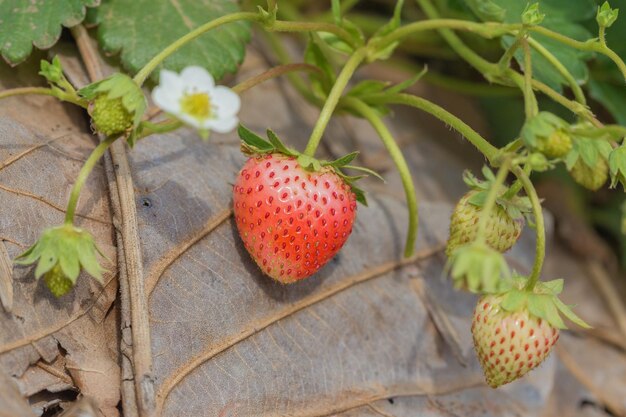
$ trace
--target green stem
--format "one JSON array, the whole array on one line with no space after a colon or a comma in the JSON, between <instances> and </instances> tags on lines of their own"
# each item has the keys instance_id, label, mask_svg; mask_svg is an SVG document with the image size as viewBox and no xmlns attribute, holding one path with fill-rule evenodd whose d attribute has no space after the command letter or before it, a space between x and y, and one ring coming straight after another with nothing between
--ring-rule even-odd
<instances>
[{"instance_id":1,"label":"green stem","mask_svg":"<svg viewBox=\"0 0 626 417\"><path fill-rule=\"evenodd\" d=\"M281 65L270 69L258 75L243 81L232 88L233 91L239 94L250 89L255 86L263 82L282 75L298 71L321 72L320 68L304 63L293 63L291 64Z\"/></svg>"},{"instance_id":2,"label":"green stem","mask_svg":"<svg viewBox=\"0 0 626 417\"><path fill-rule=\"evenodd\" d=\"M485 242L485 235L491 212L495 206L499 193L509 171L511 162L509 158L506 158L499 169L494 182L492 183L484 205L482 207L478 225L478 229L476 237L476 241Z\"/></svg>"},{"instance_id":3,"label":"green stem","mask_svg":"<svg viewBox=\"0 0 626 417\"><path fill-rule=\"evenodd\" d=\"M532 81L533 80L532 73L532 65L530 49L528 42L524 39L521 41L524 52L524 81L523 85L526 119L527 121L538 113L538 105L536 97L533 90Z\"/></svg>"},{"instance_id":4,"label":"green stem","mask_svg":"<svg viewBox=\"0 0 626 417\"><path fill-rule=\"evenodd\" d=\"M262 20L262 16L258 13L244 12L239 12L226 15L213 20L202 25L173 42L150 60L135 76L133 80L137 85L141 86L152 72L167 58L180 48L198 37L211 30L222 25L238 21L246 20L253 21L258 21Z\"/></svg>"},{"instance_id":5,"label":"green stem","mask_svg":"<svg viewBox=\"0 0 626 417\"><path fill-rule=\"evenodd\" d=\"M352 36L344 29L334 24L322 22L303 22L277 21L267 27L267 30L279 32L326 32L334 34L353 47L357 47Z\"/></svg>"},{"instance_id":6,"label":"green stem","mask_svg":"<svg viewBox=\"0 0 626 417\"><path fill-rule=\"evenodd\" d=\"M353 53L345 64L342 70L338 76L325 102L318 119L314 127L304 152L304 154L312 157L317 149L326 127L347 84L359 65L364 59L367 53L367 48L360 48Z\"/></svg>"},{"instance_id":7,"label":"green stem","mask_svg":"<svg viewBox=\"0 0 626 417\"><path fill-rule=\"evenodd\" d=\"M599 41L602 46L607 47L605 32L606 28L604 26L600 26L599 29Z\"/></svg>"},{"instance_id":8,"label":"green stem","mask_svg":"<svg viewBox=\"0 0 626 417\"><path fill-rule=\"evenodd\" d=\"M506 199L510 199L517 195L524 185L522 183L518 178L507 191L503 194L502 198ZM530 164L526 164L524 168L524 173L529 176L532 169L531 165Z\"/></svg>"},{"instance_id":9,"label":"green stem","mask_svg":"<svg viewBox=\"0 0 626 417\"><path fill-rule=\"evenodd\" d=\"M0 91L0 99L16 96L23 95L43 95L52 96L64 101L66 101L84 108L86 108L86 104L82 102L77 98L71 97L70 95L54 89L45 87L23 87L21 88L17 88Z\"/></svg>"},{"instance_id":10,"label":"green stem","mask_svg":"<svg viewBox=\"0 0 626 417\"><path fill-rule=\"evenodd\" d=\"M502 56L498 63L501 71L507 70L510 66L510 63L513 58L516 51L521 45L521 38L522 37L518 36L513 44L507 48L505 52Z\"/></svg>"},{"instance_id":11,"label":"green stem","mask_svg":"<svg viewBox=\"0 0 626 417\"><path fill-rule=\"evenodd\" d=\"M368 102L375 104L399 104L411 106L427 112L442 121L456 130L460 133L479 150L492 165L496 163L499 150L463 121L443 108L425 99L408 94L401 93L392 95L386 94L371 95L367 97Z\"/></svg>"},{"instance_id":12,"label":"green stem","mask_svg":"<svg viewBox=\"0 0 626 417\"><path fill-rule=\"evenodd\" d=\"M389 130L375 111L366 104L356 98L350 97L346 97L343 102L348 106L353 109L369 121L372 126L377 132L396 166L400 175L403 187L405 192L409 214L409 223L407 236L405 246L404 256L409 257L413 254L418 230L418 206L416 192L409 168L401 150L397 144Z\"/></svg>"},{"instance_id":13,"label":"green stem","mask_svg":"<svg viewBox=\"0 0 626 417\"><path fill-rule=\"evenodd\" d=\"M87 159L80 171L71 191L65 218L65 224L69 225L73 224L74 215L76 210L78 199L83 185L96 164L108 148L119 136L112 136L99 143Z\"/></svg>"},{"instance_id":14,"label":"green stem","mask_svg":"<svg viewBox=\"0 0 626 417\"><path fill-rule=\"evenodd\" d=\"M567 82L574 94L575 99L581 104L586 105L586 98L580 86L571 73L553 54L537 41L529 37L527 40L530 46L547 60Z\"/></svg>"},{"instance_id":15,"label":"green stem","mask_svg":"<svg viewBox=\"0 0 626 417\"><path fill-rule=\"evenodd\" d=\"M313 104L317 105L320 107L324 104L320 99L311 92L311 89L299 75L295 73L288 73L287 76L288 80L297 91L301 95L308 101ZM262 32L278 60L279 64L287 65L290 63L291 59L288 52L278 38L276 34L269 32Z\"/></svg>"},{"instance_id":16,"label":"green stem","mask_svg":"<svg viewBox=\"0 0 626 417\"><path fill-rule=\"evenodd\" d=\"M535 260L532 271L527 284L526 289L532 291L537 281L539 280L545 256L546 241L545 234L545 227L542 209L540 201L534 186L525 172L520 167L514 167L513 172L521 182L531 203L535 219L536 237L536 253Z\"/></svg>"},{"instance_id":17,"label":"green stem","mask_svg":"<svg viewBox=\"0 0 626 417\"><path fill-rule=\"evenodd\" d=\"M179 128L184 124L178 120L168 120L163 122L157 123L153 123L148 121L144 121L140 122L139 133L137 140L142 139L153 134L161 134L170 132Z\"/></svg>"}]
</instances>

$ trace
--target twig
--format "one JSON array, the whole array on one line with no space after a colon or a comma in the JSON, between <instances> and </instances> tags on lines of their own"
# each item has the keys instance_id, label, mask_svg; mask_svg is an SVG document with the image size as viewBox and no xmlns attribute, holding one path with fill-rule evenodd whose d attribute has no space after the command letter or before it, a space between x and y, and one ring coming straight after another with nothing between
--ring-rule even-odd
<instances>
[{"instance_id":1,"label":"twig","mask_svg":"<svg viewBox=\"0 0 626 417\"><path fill-rule=\"evenodd\" d=\"M116 141L110 148L110 154L114 167L114 181L109 181L109 185L115 185L117 189L117 197L115 202L120 205L114 209L119 214L121 223L118 232L118 251L123 248L124 268L120 268L120 281L126 280L130 302L130 317L132 332L133 360L135 391L138 412L141 417L150 417L155 415L154 388L154 378L152 374L152 362L148 308L144 290L142 257L138 233L137 216L135 202L134 187L129 163L123 141ZM89 38L86 30L81 24L71 29L75 39L91 80L95 81L102 78L104 74L97 54Z\"/></svg>"},{"instance_id":2,"label":"twig","mask_svg":"<svg viewBox=\"0 0 626 417\"><path fill-rule=\"evenodd\" d=\"M593 260L587 261L587 269L598 289L606 301L608 308L613 315L623 335L623 338L626 339L626 308L623 302L619 296L619 293L613 284L610 277L605 269L599 262Z\"/></svg>"}]
</instances>

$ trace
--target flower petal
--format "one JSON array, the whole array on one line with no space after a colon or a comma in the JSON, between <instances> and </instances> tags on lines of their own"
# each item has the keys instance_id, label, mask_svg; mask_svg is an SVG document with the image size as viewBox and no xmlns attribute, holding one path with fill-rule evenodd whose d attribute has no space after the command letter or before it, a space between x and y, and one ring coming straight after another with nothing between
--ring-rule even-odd
<instances>
[{"instance_id":1,"label":"flower petal","mask_svg":"<svg viewBox=\"0 0 626 417\"><path fill-rule=\"evenodd\" d=\"M201 92L209 92L214 88L215 84L213 77L207 70L199 66L188 66L181 72L180 77L185 86L186 92L196 91Z\"/></svg>"},{"instance_id":2,"label":"flower petal","mask_svg":"<svg viewBox=\"0 0 626 417\"><path fill-rule=\"evenodd\" d=\"M239 122L238 117L234 116L229 118L213 119L209 120L203 125L213 131L220 133L227 133L235 129Z\"/></svg>"},{"instance_id":3,"label":"flower petal","mask_svg":"<svg viewBox=\"0 0 626 417\"><path fill-rule=\"evenodd\" d=\"M181 110L180 109L180 102L181 92L169 90L166 86L159 85L153 89L152 94L152 98L155 104L160 108L165 111L170 113L174 113L178 114Z\"/></svg>"},{"instance_id":4,"label":"flower petal","mask_svg":"<svg viewBox=\"0 0 626 417\"><path fill-rule=\"evenodd\" d=\"M175 72L165 69L161 69L159 76L159 86L161 86L168 89L172 89L181 90L183 86L183 81L179 75Z\"/></svg>"},{"instance_id":5,"label":"flower petal","mask_svg":"<svg viewBox=\"0 0 626 417\"><path fill-rule=\"evenodd\" d=\"M205 128L206 122L207 121L201 120L200 120L188 114L183 112L180 112L175 114L175 116L186 124L197 129L200 129Z\"/></svg>"},{"instance_id":6,"label":"flower petal","mask_svg":"<svg viewBox=\"0 0 626 417\"><path fill-rule=\"evenodd\" d=\"M236 115L239 111L241 107L241 101L239 96L229 88L224 86L218 86L210 93L212 104L214 107L215 114L218 119L225 118L230 118Z\"/></svg>"}]
</instances>

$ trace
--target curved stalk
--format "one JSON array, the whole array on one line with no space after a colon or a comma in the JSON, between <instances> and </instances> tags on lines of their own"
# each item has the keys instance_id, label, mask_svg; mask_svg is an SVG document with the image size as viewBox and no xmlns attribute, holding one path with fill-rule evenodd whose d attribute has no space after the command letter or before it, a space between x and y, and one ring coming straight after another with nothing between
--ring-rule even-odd
<instances>
[{"instance_id":1,"label":"curved stalk","mask_svg":"<svg viewBox=\"0 0 626 417\"><path fill-rule=\"evenodd\" d=\"M309 64L303 63L293 63L291 64L281 65L270 69L258 75L243 81L232 88L233 91L239 94L250 89L255 86L263 82L277 77L286 74L299 71L320 72L319 68Z\"/></svg>"},{"instance_id":2,"label":"curved stalk","mask_svg":"<svg viewBox=\"0 0 626 417\"><path fill-rule=\"evenodd\" d=\"M112 136L99 143L87 159L80 171L71 191L65 218L65 224L73 224L74 215L75 213L80 192L86 180L96 164L108 148L119 136Z\"/></svg>"},{"instance_id":3,"label":"curved stalk","mask_svg":"<svg viewBox=\"0 0 626 417\"><path fill-rule=\"evenodd\" d=\"M72 97L57 90L51 88L43 87L20 87L22 88L17 88L0 91L0 99L22 95L45 95L55 97L63 101L66 101L84 108L86 108L86 104Z\"/></svg>"},{"instance_id":4,"label":"curved stalk","mask_svg":"<svg viewBox=\"0 0 626 417\"><path fill-rule=\"evenodd\" d=\"M342 70L338 76L326 100L308 141L304 154L310 156L314 156L316 150L319 144L326 127L347 84L361 62L364 60L368 49L362 48L354 52L345 64Z\"/></svg>"},{"instance_id":5,"label":"curved stalk","mask_svg":"<svg viewBox=\"0 0 626 417\"><path fill-rule=\"evenodd\" d=\"M205 33L215 28L225 24L243 20L256 21L262 20L262 16L258 13L244 12L239 12L220 17L202 25L178 39L165 48L150 60L135 76L133 80L137 85L141 86L152 72L166 59L180 48Z\"/></svg>"},{"instance_id":6,"label":"curved stalk","mask_svg":"<svg viewBox=\"0 0 626 417\"><path fill-rule=\"evenodd\" d=\"M539 280L545 256L546 241L544 219L540 201L534 186L525 172L520 167L514 167L513 172L522 184L531 203L535 219L536 235L536 251L535 260L532 271L527 284L526 289L532 291L537 281Z\"/></svg>"},{"instance_id":7,"label":"curved stalk","mask_svg":"<svg viewBox=\"0 0 626 417\"><path fill-rule=\"evenodd\" d=\"M381 94L373 95L368 97L368 102L384 104L397 104L408 105L424 111L434 116L453 128L461 134L481 152L492 166L496 164L499 150L463 121L443 108L425 99L404 93L390 95L386 94Z\"/></svg>"},{"instance_id":8,"label":"curved stalk","mask_svg":"<svg viewBox=\"0 0 626 417\"><path fill-rule=\"evenodd\" d=\"M524 53L524 80L522 88L524 95L526 121L533 117L538 113L538 105L536 97L533 90L532 81L533 80L532 73L532 65L530 49L528 42L524 38L521 42Z\"/></svg>"},{"instance_id":9,"label":"curved stalk","mask_svg":"<svg viewBox=\"0 0 626 417\"><path fill-rule=\"evenodd\" d=\"M408 165L401 150L398 146L391 133L377 113L366 104L355 98L349 97L344 99L343 103L354 110L366 119L377 132L396 166L400 175L406 198L409 215L409 223L407 236L405 246L404 257L410 257L414 251L418 228L418 206L415 188Z\"/></svg>"},{"instance_id":10,"label":"curved stalk","mask_svg":"<svg viewBox=\"0 0 626 417\"><path fill-rule=\"evenodd\" d=\"M485 234L490 215L495 206L498 196L500 190L505 181L510 168L511 161L508 157L502 164L497 173L495 180L492 184L487 196L485 203L482 207L478 225L478 229L476 237L476 241L485 242Z\"/></svg>"}]
</instances>

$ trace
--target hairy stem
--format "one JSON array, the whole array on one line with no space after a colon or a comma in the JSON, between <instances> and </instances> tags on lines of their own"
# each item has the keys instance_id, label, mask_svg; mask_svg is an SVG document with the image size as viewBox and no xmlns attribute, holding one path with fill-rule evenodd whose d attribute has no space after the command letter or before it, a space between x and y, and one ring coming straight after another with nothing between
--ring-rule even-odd
<instances>
[{"instance_id":1,"label":"hairy stem","mask_svg":"<svg viewBox=\"0 0 626 417\"><path fill-rule=\"evenodd\" d=\"M460 133L481 152L492 165L496 163L496 158L498 154L499 150L463 121L443 108L423 98L408 94L400 93L398 94L381 94L373 95L368 97L368 102L384 104L399 104L411 106L427 112L453 128Z\"/></svg>"},{"instance_id":2,"label":"hairy stem","mask_svg":"<svg viewBox=\"0 0 626 417\"><path fill-rule=\"evenodd\" d=\"M99 160L108 148L119 136L111 136L98 144L86 161L80 171L71 191L65 218L65 224L72 225L80 193L83 186L86 180Z\"/></svg>"},{"instance_id":3,"label":"hairy stem","mask_svg":"<svg viewBox=\"0 0 626 417\"><path fill-rule=\"evenodd\" d=\"M281 65L270 69L258 75L241 82L233 87L231 90L239 94L250 89L255 86L263 82L282 75L298 71L320 72L320 68L304 63L293 63L291 64Z\"/></svg>"},{"instance_id":4,"label":"hairy stem","mask_svg":"<svg viewBox=\"0 0 626 417\"><path fill-rule=\"evenodd\" d=\"M64 101L66 101L84 108L86 108L86 104L78 99L62 92L62 91L50 88L44 87L20 87L22 88L17 88L0 91L0 99L16 96L23 95L43 95L52 96Z\"/></svg>"},{"instance_id":5,"label":"hairy stem","mask_svg":"<svg viewBox=\"0 0 626 417\"><path fill-rule=\"evenodd\" d=\"M238 21L246 20L253 21L259 21L263 18L259 13L239 12L226 15L213 20L197 28L178 39L165 48L150 60L135 76L133 80L137 85L141 86L153 71L166 59L180 48L198 37L211 30L222 25Z\"/></svg>"},{"instance_id":6,"label":"hairy stem","mask_svg":"<svg viewBox=\"0 0 626 417\"><path fill-rule=\"evenodd\" d=\"M546 241L544 219L541 204L535 188L527 174L520 167L514 167L513 172L521 182L531 203L535 219L536 237L536 251L535 260L532 271L527 284L526 289L532 291L537 281L539 280L545 256Z\"/></svg>"},{"instance_id":7,"label":"hairy stem","mask_svg":"<svg viewBox=\"0 0 626 417\"><path fill-rule=\"evenodd\" d=\"M532 65L530 49L529 45L526 39L522 39L521 44L524 51L524 76L523 89L525 106L526 120L528 120L533 117L538 113L538 105L536 97L533 90L532 82L533 78L532 73Z\"/></svg>"},{"instance_id":8,"label":"hairy stem","mask_svg":"<svg viewBox=\"0 0 626 417\"><path fill-rule=\"evenodd\" d=\"M506 158L499 169L494 182L492 183L485 202L481 210L481 214L479 219L477 235L476 236L476 241L484 242L487 226L491 212L495 207L499 192L500 192L509 171L511 162L509 158Z\"/></svg>"},{"instance_id":9,"label":"hairy stem","mask_svg":"<svg viewBox=\"0 0 626 417\"><path fill-rule=\"evenodd\" d=\"M367 52L367 48L361 48L354 52L345 64L342 70L338 76L325 102L318 119L314 127L304 152L305 155L314 156L316 150L320 142L326 127L346 86L359 65L365 58Z\"/></svg>"},{"instance_id":10,"label":"hairy stem","mask_svg":"<svg viewBox=\"0 0 626 417\"><path fill-rule=\"evenodd\" d=\"M414 251L418 228L418 206L416 192L409 168L401 150L398 146L391 133L376 112L366 104L355 98L349 97L344 100L345 105L351 108L367 119L372 126L377 132L396 166L400 175L406 198L409 214L409 227L405 245L404 257L410 257Z\"/></svg>"},{"instance_id":11,"label":"hairy stem","mask_svg":"<svg viewBox=\"0 0 626 417\"><path fill-rule=\"evenodd\" d=\"M547 60L567 82L573 93L576 101L586 106L586 98L580 86L571 73L555 56L542 45L531 37L527 39L529 45Z\"/></svg>"}]
</instances>

